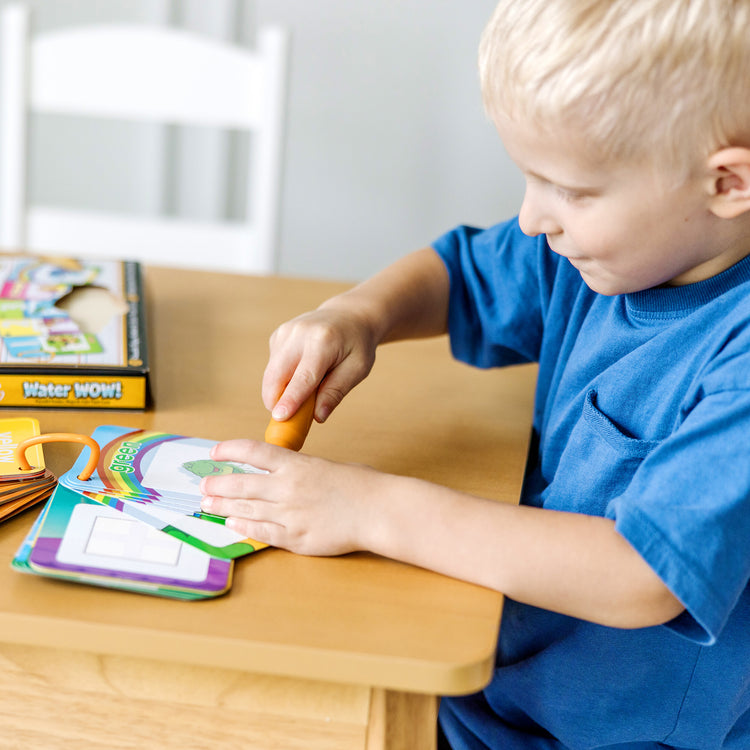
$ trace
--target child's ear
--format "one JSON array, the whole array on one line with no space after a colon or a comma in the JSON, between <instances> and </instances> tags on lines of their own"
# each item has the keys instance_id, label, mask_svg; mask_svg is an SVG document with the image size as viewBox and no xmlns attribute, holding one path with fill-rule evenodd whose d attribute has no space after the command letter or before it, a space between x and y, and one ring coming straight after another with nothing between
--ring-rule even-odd
<instances>
[{"instance_id":1,"label":"child's ear","mask_svg":"<svg viewBox=\"0 0 750 750\"><path fill-rule=\"evenodd\" d=\"M710 176L709 190L710 194L709 203L710 210L717 216L721 218L734 218L750 210L750 148L738 147L728 147L715 152L709 159L707 165Z\"/></svg>"}]
</instances>

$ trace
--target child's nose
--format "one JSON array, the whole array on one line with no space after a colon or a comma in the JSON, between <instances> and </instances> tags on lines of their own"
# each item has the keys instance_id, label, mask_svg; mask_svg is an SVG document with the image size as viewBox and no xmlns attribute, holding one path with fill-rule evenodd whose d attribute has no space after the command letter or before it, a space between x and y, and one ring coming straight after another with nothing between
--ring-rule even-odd
<instances>
[{"instance_id":1,"label":"child's nose","mask_svg":"<svg viewBox=\"0 0 750 750\"><path fill-rule=\"evenodd\" d=\"M533 237L543 234L551 235L559 233L562 229L549 210L545 207L545 203L535 188L527 186L518 219L521 230L527 235Z\"/></svg>"}]
</instances>

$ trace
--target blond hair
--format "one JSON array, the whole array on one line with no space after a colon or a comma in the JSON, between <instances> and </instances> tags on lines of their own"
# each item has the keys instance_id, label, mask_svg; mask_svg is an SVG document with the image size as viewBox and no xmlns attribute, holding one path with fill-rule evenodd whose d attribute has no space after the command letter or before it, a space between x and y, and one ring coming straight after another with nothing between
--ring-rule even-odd
<instances>
[{"instance_id":1,"label":"blond hair","mask_svg":"<svg viewBox=\"0 0 750 750\"><path fill-rule=\"evenodd\" d=\"M495 121L500 114L553 131L562 124L577 129L600 158L646 159L685 174L720 146L750 145L750 0L501 0L482 36L478 58L485 109Z\"/></svg>"}]
</instances>

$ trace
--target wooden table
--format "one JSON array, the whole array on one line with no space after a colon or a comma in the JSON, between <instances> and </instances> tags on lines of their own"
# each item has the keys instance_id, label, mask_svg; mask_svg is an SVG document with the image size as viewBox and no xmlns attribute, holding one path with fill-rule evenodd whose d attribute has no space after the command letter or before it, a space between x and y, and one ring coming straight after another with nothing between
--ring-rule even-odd
<instances>
[{"instance_id":1,"label":"wooden table","mask_svg":"<svg viewBox=\"0 0 750 750\"><path fill-rule=\"evenodd\" d=\"M8 564L37 513L33 509L0 528L0 747L48 750L252 749L433 749L437 695L470 693L482 688L490 678L503 597L495 592L365 553L336 558L305 558L272 548L238 561L231 593L215 600L189 603L100 589L20 574ZM512 503L518 497L529 437L534 371L527 367L485 373L453 362L444 339L384 345L371 377L355 389L324 426L314 424L304 450L338 460L366 463L385 471L412 475ZM148 268L145 272L155 407L145 412L33 411L45 432L68 430L90 433L101 422L217 439L262 435L268 418L259 394L269 334L277 324L344 288L341 284ZM58 474L68 470L80 447L55 443L44 447L48 465Z\"/></svg>"}]
</instances>

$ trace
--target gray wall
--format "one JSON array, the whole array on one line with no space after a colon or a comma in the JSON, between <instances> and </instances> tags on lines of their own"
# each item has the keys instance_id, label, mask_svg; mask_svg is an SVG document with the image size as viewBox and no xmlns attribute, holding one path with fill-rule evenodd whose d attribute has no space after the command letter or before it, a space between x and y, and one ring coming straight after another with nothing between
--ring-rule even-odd
<instances>
[{"instance_id":1,"label":"gray wall","mask_svg":"<svg viewBox=\"0 0 750 750\"><path fill-rule=\"evenodd\" d=\"M281 23L293 32L281 232L281 273L357 281L458 223L487 225L515 214L522 195L522 181L482 110L476 71L476 48L481 29L492 11L493 0L242 0L44 0L29 0L40 29L92 21L127 20L181 25L250 44L258 24ZM164 132L160 129L116 123L83 123L49 116L34 123L33 148L41 155L31 174L31 192L37 200L151 212L166 210L192 215L206 215L238 205L242 186L235 184L217 200L209 174L217 157L231 159L245 144L223 134Z\"/></svg>"}]
</instances>

